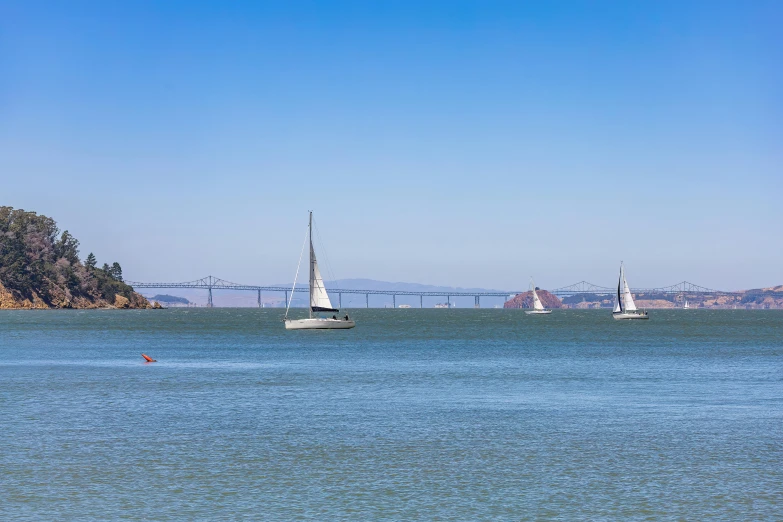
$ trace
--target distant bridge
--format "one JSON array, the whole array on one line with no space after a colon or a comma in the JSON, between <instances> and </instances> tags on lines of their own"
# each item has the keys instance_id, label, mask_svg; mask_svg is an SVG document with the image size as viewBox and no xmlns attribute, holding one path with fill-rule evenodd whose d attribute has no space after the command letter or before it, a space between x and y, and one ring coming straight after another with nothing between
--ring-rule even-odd
<instances>
[{"instance_id":1,"label":"distant bridge","mask_svg":"<svg viewBox=\"0 0 783 522\"><path fill-rule=\"evenodd\" d=\"M279 286L262 286L233 283L210 275L206 277L192 281L177 283L150 283L125 281L136 289L174 289L183 288L208 290L208 307L213 307L213 290L257 291L258 306L261 307L261 292L283 293L285 297L285 301L288 305L292 288ZM390 295L396 309L396 296L418 296L423 309L423 297L445 297L449 306L452 297L474 297L474 307L480 307L480 297L501 297L505 298L525 292L525 290L471 292L451 291L414 291L351 289L330 289L329 294L338 296L338 308L342 307L342 295L364 295L367 309L369 306L369 295ZM633 294L679 294L712 296L725 295L739 295L739 292L723 291L706 288L686 281L673 285L659 288L635 289ZM616 287L599 286L585 281L548 291L560 297L589 294L612 295L616 294ZM309 287L305 285L295 287L294 292L309 292Z\"/></svg>"},{"instance_id":2,"label":"distant bridge","mask_svg":"<svg viewBox=\"0 0 783 522\"><path fill-rule=\"evenodd\" d=\"M742 292L717 290L708 288L685 281L668 286L653 288L635 288L631 291L635 294L700 294L713 296L714 295L738 295ZM550 291L552 293L559 296L563 296L585 294L613 294L617 291L617 287L607 287L595 285L585 281L584 281Z\"/></svg>"}]
</instances>

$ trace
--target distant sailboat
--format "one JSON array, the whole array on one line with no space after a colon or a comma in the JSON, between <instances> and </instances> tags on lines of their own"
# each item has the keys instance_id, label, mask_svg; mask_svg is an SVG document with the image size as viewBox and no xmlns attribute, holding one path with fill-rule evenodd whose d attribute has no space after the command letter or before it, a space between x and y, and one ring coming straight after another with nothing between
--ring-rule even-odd
<instances>
[{"instance_id":1,"label":"distant sailboat","mask_svg":"<svg viewBox=\"0 0 783 522\"><path fill-rule=\"evenodd\" d=\"M310 212L308 231L310 248L309 293L310 297L309 318L305 319L288 319L287 317L290 306L290 299L286 309L285 328L289 330L304 329L349 329L355 327L355 321L351 320L346 313L345 318L338 318L335 314L331 318L317 317L312 314L320 312L339 312L339 310L333 307L328 296L317 262L312 239L312 212ZM298 268L294 283L295 289Z\"/></svg>"},{"instance_id":2,"label":"distant sailboat","mask_svg":"<svg viewBox=\"0 0 783 522\"><path fill-rule=\"evenodd\" d=\"M683 309L689 309L690 307L688 302L686 298L683 306Z\"/></svg>"},{"instance_id":3,"label":"distant sailboat","mask_svg":"<svg viewBox=\"0 0 783 522\"><path fill-rule=\"evenodd\" d=\"M623 264L621 263L615 306L613 312L613 318L617 320L626 319L649 319L648 312L638 310L634 303L632 295L625 276Z\"/></svg>"},{"instance_id":4,"label":"distant sailboat","mask_svg":"<svg viewBox=\"0 0 783 522\"><path fill-rule=\"evenodd\" d=\"M524 312L528 315L540 315L551 314L553 310L545 309L542 303L536 292L536 289L532 277L531 278L530 287L532 292L533 302L533 309Z\"/></svg>"}]
</instances>

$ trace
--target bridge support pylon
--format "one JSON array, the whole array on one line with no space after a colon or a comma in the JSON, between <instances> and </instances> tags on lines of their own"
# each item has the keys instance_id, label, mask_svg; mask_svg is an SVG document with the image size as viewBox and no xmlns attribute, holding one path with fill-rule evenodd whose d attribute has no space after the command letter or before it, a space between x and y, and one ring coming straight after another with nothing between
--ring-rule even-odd
<instances>
[{"instance_id":1,"label":"bridge support pylon","mask_svg":"<svg viewBox=\"0 0 783 522\"><path fill-rule=\"evenodd\" d=\"M258 308L260 308L262 307L261 298L261 291L259 288L257 295L257 300Z\"/></svg>"},{"instance_id":2,"label":"bridge support pylon","mask_svg":"<svg viewBox=\"0 0 783 522\"><path fill-rule=\"evenodd\" d=\"M213 302L212 287L209 287L208 290L208 298L207 307L209 308L213 308Z\"/></svg>"},{"instance_id":3,"label":"bridge support pylon","mask_svg":"<svg viewBox=\"0 0 783 522\"><path fill-rule=\"evenodd\" d=\"M369 294L365 294L366 296L366 308L369 308Z\"/></svg>"},{"instance_id":4,"label":"bridge support pylon","mask_svg":"<svg viewBox=\"0 0 783 522\"><path fill-rule=\"evenodd\" d=\"M480 308L480 296L476 295L474 301L474 308Z\"/></svg>"}]
</instances>

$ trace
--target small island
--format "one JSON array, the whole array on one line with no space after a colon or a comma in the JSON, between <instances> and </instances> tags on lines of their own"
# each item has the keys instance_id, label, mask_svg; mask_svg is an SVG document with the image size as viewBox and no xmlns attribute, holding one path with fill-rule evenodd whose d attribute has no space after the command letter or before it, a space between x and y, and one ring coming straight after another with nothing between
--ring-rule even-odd
<instances>
[{"instance_id":1,"label":"small island","mask_svg":"<svg viewBox=\"0 0 783 522\"><path fill-rule=\"evenodd\" d=\"M123 281L121 265L117 262L98 267L95 255L90 253L83 262L79 256L79 241L67 231L60 232L54 219L32 212L3 205L0 209L0 309L82 309L101 308L132 309L161 308L157 303L152 304Z\"/></svg>"},{"instance_id":2,"label":"small island","mask_svg":"<svg viewBox=\"0 0 783 522\"><path fill-rule=\"evenodd\" d=\"M157 294L151 298L153 301L171 306L176 306L180 305L185 306L192 304L189 300L183 297L175 296L167 294Z\"/></svg>"}]
</instances>

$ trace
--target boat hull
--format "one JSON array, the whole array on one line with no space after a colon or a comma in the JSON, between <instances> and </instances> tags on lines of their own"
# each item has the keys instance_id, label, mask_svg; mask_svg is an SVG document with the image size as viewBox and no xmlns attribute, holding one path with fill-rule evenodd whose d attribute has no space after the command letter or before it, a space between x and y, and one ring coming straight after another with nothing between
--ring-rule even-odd
<instances>
[{"instance_id":1,"label":"boat hull","mask_svg":"<svg viewBox=\"0 0 783 522\"><path fill-rule=\"evenodd\" d=\"M530 315L542 315L551 314L553 310L549 310L545 309L546 310L529 310L525 311L525 314Z\"/></svg>"},{"instance_id":2,"label":"boat hull","mask_svg":"<svg viewBox=\"0 0 783 522\"><path fill-rule=\"evenodd\" d=\"M308 318L306 319L297 319L285 320L285 329L290 330L315 329L350 329L355 327L356 323L352 320L324 318Z\"/></svg>"},{"instance_id":3,"label":"boat hull","mask_svg":"<svg viewBox=\"0 0 783 522\"><path fill-rule=\"evenodd\" d=\"M649 315L645 312L638 312L634 313L630 312L616 312L612 315L615 320L649 320Z\"/></svg>"}]
</instances>

